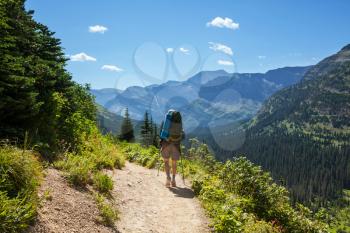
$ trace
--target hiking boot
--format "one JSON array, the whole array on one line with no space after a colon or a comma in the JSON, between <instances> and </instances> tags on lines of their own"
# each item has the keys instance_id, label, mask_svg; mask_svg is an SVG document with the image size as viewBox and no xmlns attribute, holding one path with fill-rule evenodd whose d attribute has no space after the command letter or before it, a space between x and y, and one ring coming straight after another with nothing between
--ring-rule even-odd
<instances>
[{"instance_id":1,"label":"hiking boot","mask_svg":"<svg viewBox=\"0 0 350 233\"><path fill-rule=\"evenodd\" d=\"M172 179L168 178L167 177L165 185L168 189L170 186L170 184L171 180Z\"/></svg>"},{"instance_id":2,"label":"hiking boot","mask_svg":"<svg viewBox=\"0 0 350 233\"><path fill-rule=\"evenodd\" d=\"M174 178L171 182L171 186L174 187L176 187L176 182Z\"/></svg>"}]
</instances>

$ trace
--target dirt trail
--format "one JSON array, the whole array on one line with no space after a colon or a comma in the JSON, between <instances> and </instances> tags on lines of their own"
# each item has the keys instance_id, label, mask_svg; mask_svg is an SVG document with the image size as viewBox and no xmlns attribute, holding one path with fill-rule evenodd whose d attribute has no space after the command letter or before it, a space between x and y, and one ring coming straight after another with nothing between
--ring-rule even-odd
<instances>
[{"instance_id":1,"label":"dirt trail","mask_svg":"<svg viewBox=\"0 0 350 233\"><path fill-rule=\"evenodd\" d=\"M87 189L80 190L68 185L61 172L52 168L45 169L46 177L39 191L39 196L41 200L41 206L38 210L38 216L36 222L27 232L32 233L92 233L96 232L105 233L119 232L132 233L148 232L171 233L196 233L209 232L208 221L198 201L195 197L191 189L183 185L182 180L178 176L178 188L166 188L164 185L165 178L163 172L157 177L157 171L148 169L128 162L123 170L119 170L107 171L113 178L115 187L111 194L116 203L114 207L119 209L120 213L120 220L115 223L115 228L107 227L98 222L99 211L88 187Z\"/></svg>"},{"instance_id":2,"label":"dirt trail","mask_svg":"<svg viewBox=\"0 0 350 233\"><path fill-rule=\"evenodd\" d=\"M180 177L177 177L177 188L169 188L164 187L165 177L162 172L158 177L156 170L144 168L140 166L131 163L127 163L125 169L115 171L114 177L115 185L113 193L118 201L121 219L117 223L117 227L120 232L131 232L135 233L148 232L171 233L195 233L210 232L208 225L208 220L204 214L202 209L192 190L188 187L184 185Z\"/></svg>"}]
</instances>

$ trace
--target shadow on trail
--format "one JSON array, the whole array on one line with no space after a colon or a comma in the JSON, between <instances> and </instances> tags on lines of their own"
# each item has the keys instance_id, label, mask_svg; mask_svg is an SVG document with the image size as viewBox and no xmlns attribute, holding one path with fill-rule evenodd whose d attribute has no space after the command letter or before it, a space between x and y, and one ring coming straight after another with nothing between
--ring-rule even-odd
<instances>
[{"instance_id":1,"label":"shadow on trail","mask_svg":"<svg viewBox=\"0 0 350 233\"><path fill-rule=\"evenodd\" d=\"M168 189L170 190L170 191L174 193L176 197L189 198L194 198L195 194L194 193L190 188L184 187L185 188L179 187L172 187Z\"/></svg>"}]
</instances>

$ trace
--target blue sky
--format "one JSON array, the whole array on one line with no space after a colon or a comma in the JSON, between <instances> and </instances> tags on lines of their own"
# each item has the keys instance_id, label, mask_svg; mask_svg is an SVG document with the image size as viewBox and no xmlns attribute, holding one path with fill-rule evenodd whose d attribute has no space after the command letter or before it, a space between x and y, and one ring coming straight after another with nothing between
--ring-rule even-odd
<instances>
[{"instance_id":1,"label":"blue sky","mask_svg":"<svg viewBox=\"0 0 350 233\"><path fill-rule=\"evenodd\" d=\"M333 1L329 0L317 1L291 0L287 1L273 0L229 0L225 1L215 0L202 1L196 0L161 1L109 0L62 0L58 1L36 0L27 0L26 8L35 10L34 18L47 25L61 40L66 54L72 59L68 61L67 70L72 73L74 80L80 83L89 83L96 89L109 87L123 89L132 85L147 85L172 80L183 80L201 70L209 70L224 69L230 72L264 72L271 69L287 66L302 66L316 63L325 57L337 51L350 42L350 1L344 0Z\"/></svg>"}]
</instances>

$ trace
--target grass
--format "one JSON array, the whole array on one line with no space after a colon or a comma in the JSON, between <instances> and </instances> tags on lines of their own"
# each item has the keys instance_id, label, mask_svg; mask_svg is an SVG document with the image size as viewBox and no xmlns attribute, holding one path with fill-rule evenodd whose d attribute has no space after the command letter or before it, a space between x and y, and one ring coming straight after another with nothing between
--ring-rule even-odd
<instances>
[{"instance_id":1,"label":"grass","mask_svg":"<svg viewBox=\"0 0 350 233\"><path fill-rule=\"evenodd\" d=\"M153 146L145 147L144 147L139 144L120 143L120 147L122 148L122 151L128 161L133 162L135 162L145 167L150 168L155 168L159 163L163 163L161 157L157 148Z\"/></svg>"},{"instance_id":2,"label":"grass","mask_svg":"<svg viewBox=\"0 0 350 233\"><path fill-rule=\"evenodd\" d=\"M93 178L93 185L96 190L102 193L108 193L109 191L113 189L113 180L107 175L101 172L96 172Z\"/></svg>"},{"instance_id":3,"label":"grass","mask_svg":"<svg viewBox=\"0 0 350 233\"><path fill-rule=\"evenodd\" d=\"M43 194L43 199L48 201L52 201L52 197L53 199L51 192L51 190L50 189L46 189Z\"/></svg>"},{"instance_id":4,"label":"grass","mask_svg":"<svg viewBox=\"0 0 350 233\"><path fill-rule=\"evenodd\" d=\"M96 183L99 175L95 176L102 170L105 169L122 168L125 164L125 160L123 154L121 154L116 146L113 142L112 139L107 136L103 136L99 134L88 136L88 138L80 149L78 154L76 153L70 153L66 154L63 158L55 163L56 168L63 170L66 174L68 181L74 185L84 187L89 184ZM99 186L95 184L95 187L99 188ZM94 182L94 176L96 177Z\"/></svg>"},{"instance_id":5,"label":"grass","mask_svg":"<svg viewBox=\"0 0 350 233\"><path fill-rule=\"evenodd\" d=\"M108 203L103 195L96 193L94 194L94 198L97 204L97 206L99 210L101 219L99 219L100 222L105 225L110 227L114 226L114 222L118 219L118 211L115 209L113 207L110 203Z\"/></svg>"},{"instance_id":6,"label":"grass","mask_svg":"<svg viewBox=\"0 0 350 233\"><path fill-rule=\"evenodd\" d=\"M31 151L23 150L10 146L5 145L5 146L0 147L0 232L19 232L27 228L31 221L35 218L38 202L37 189L40 183L42 176L42 168L35 154Z\"/></svg>"}]
</instances>

